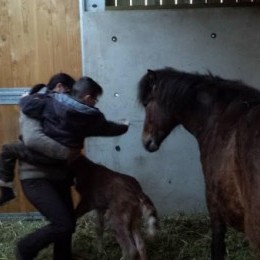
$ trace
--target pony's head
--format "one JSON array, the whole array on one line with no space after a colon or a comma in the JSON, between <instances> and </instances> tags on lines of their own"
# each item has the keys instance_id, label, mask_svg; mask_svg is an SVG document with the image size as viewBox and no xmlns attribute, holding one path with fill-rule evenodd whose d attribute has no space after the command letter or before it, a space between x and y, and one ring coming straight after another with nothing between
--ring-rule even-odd
<instances>
[{"instance_id":1,"label":"pony's head","mask_svg":"<svg viewBox=\"0 0 260 260\"><path fill-rule=\"evenodd\" d=\"M260 103L260 95L259 91L245 85L239 81L227 80L214 76L211 74L204 75L196 73L189 73L176 70L172 68L166 68L153 71L149 70L141 79L138 88L139 92L138 95L139 101L145 109L145 117L142 136L144 147L151 152L158 150L162 142L177 125L182 124L184 128L196 137L203 136L203 133L208 131L210 128L215 126L217 119L223 123L223 113L225 112L226 121L229 123L237 120L239 114L244 113L251 107Z\"/></svg>"},{"instance_id":2,"label":"pony's head","mask_svg":"<svg viewBox=\"0 0 260 260\"><path fill-rule=\"evenodd\" d=\"M164 81L158 78L160 71L156 71L148 70L146 74L142 77L139 83L139 89L138 97L139 101L145 109L145 117L142 136L143 145L148 151L153 152L157 151L163 141L169 134L173 129L173 128L179 124L178 120L175 118L173 113L171 113L165 109L167 101L166 102L165 96L167 92L163 83Z\"/></svg>"}]
</instances>

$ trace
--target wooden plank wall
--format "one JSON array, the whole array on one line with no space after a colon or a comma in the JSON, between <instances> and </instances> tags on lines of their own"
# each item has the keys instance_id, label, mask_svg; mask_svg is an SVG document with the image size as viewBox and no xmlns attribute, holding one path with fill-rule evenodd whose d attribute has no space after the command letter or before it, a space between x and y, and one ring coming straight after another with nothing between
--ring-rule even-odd
<instances>
[{"instance_id":1,"label":"wooden plank wall","mask_svg":"<svg viewBox=\"0 0 260 260\"><path fill-rule=\"evenodd\" d=\"M50 76L58 72L65 72L77 78L81 76L82 69L81 60L79 17L78 0L0 0L0 88L7 87L22 87L31 86L38 83L46 83ZM19 109L17 105L0 105L0 145L17 140L19 129L18 119ZM16 182L17 199L3 207L0 207L0 213L7 212L24 212L33 210L32 206L28 203L22 194L18 180Z\"/></svg>"}]
</instances>

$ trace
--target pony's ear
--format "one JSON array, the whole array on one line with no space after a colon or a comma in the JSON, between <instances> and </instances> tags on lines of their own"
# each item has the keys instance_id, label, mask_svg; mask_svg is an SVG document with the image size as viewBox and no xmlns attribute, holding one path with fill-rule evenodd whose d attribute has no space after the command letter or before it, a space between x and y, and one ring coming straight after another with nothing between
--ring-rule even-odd
<instances>
[{"instance_id":1,"label":"pony's ear","mask_svg":"<svg viewBox=\"0 0 260 260\"><path fill-rule=\"evenodd\" d=\"M153 84L156 80L156 75L155 71L148 69L147 72L150 82L153 82Z\"/></svg>"}]
</instances>

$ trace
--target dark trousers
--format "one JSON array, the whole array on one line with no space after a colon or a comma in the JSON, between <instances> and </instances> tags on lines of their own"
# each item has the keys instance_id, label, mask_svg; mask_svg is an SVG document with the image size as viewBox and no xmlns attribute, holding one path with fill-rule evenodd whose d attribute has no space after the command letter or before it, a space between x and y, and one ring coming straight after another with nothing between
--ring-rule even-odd
<instances>
[{"instance_id":1,"label":"dark trousers","mask_svg":"<svg viewBox=\"0 0 260 260\"><path fill-rule=\"evenodd\" d=\"M21 254L27 259L32 259L37 256L40 250L53 243L54 245L53 260L72 260L71 245L72 235L75 230L75 225L76 221L74 215L72 198L71 197L70 183L61 181L51 182L45 179L31 179L29 180L22 180L21 182L24 193L27 198L43 216L47 218L49 224L24 237L17 243L17 247Z\"/></svg>"},{"instance_id":2,"label":"dark trousers","mask_svg":"<svg viewBox=\"0 0 260 260\"><path fill-rule=\"evenodd\" d=\"M13 181L14 177L14 172L15 166L17 159L19 159L34 165L48 164L49 165L64 165L64 161L60 160L53 159L43 155L35 151L33 151L29 149L24 145L22 141L18 141L20 142L9 143L11 144L6 144L2 146L2 152L0 156L0 179L6 182L8 182Z\"/></svg>"}]
</instances>

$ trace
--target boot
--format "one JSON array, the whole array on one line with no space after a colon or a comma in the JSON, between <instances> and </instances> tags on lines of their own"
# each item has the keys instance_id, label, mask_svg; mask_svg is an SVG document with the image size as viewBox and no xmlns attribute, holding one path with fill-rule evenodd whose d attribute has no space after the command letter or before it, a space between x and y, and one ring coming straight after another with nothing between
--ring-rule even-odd
<instances>
[{"instance_id":1,"label":"boot","mask_svg":"<svg viewBox=\"0 0 260 260\"><path fill-rule=\"evenodd\" d=\"M15 249L15 254L16 260L33 260L34 258L34 257L27 255L23 254L19 248L18 245Z\"/></svg>"}]
</instances>

